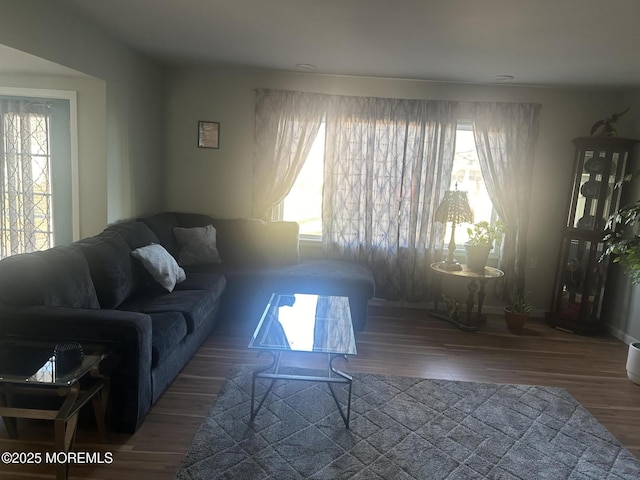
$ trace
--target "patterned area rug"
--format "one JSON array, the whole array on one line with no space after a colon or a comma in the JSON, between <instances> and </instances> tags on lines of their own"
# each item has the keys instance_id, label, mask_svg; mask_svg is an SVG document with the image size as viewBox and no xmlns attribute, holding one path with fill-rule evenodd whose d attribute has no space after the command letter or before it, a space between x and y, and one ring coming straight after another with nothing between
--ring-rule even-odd
<instances>
[{"instance_id":1,"label":"patterned area rug","mask_svg":"<svg viewBox=\"0 0 640 480\"><path fill-rule=\"evenodd\" d=\"M251 378L250 370L245 367L232 372L198 433L175 479L327 479L418 479L422 480L525 479L598 479L640 479L640 463L587 411L564 389L537 386L488 384L365 374L354 374L351 426L347 431L326 384L306 382L278 381L253 423L249 422ZM340 398L346 399L346 389L336 389Z\"/></svg>"}]
</instances>

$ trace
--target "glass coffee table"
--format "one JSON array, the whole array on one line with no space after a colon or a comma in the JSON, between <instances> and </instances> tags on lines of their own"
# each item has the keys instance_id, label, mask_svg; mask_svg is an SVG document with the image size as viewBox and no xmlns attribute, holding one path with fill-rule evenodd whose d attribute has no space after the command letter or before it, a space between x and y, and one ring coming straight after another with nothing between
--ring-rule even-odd
<instances>
[{"instance_id":1,"label":"glass coffee table","mask_svg":"<svg viewBox=\"0 0 640 480\"><path fill-rule=\"evenodd\" d=\"M270 299L249 344L249 348L268 352L271 356L271 364L256 369L253 373L251 396L251 420L253 421L277 380L313 381L327 383L347 429L350 422L352 377L336 368L333 364L336 358L348 359L347 355L356 355L357 353L348 297L304 294L273 294ZM284 352L326 353L328 357L328 375L305 375L280 373L281 354ZM348 396L345 410L339 401L334 390L334 384L346 384L348 388ZM256 381L261 378L270 380L265 392L256 408Z\"/></svg>"},{"instance_id":2,"label":"glass coffee table","mask_svg":"<svg viewBox=\"0 0 640 480\"><path fill-rule=\"evenodd\" d=\"M54 424L56 449L61 452L68 452L73 443L77 426L79 410L88 402L92 401L97 425L103 442L108 443L108 433L105 422L105 412L109 391L109 378L102 375L99 369L102 362L111 352L111 346L83 343L83 357L71 363L62 362L54 353L56 342L33 340L10 339L0 341L0 416L4 421L8 433L11 438L18 438L16 418L52 420ZM51 408L32 408L13 401L20 396L45 396L56 397L60 399L59 405ZM69 464L60 462L57 466L56 479L65 480L68 476Z\"/></svg>"}]
</instances>

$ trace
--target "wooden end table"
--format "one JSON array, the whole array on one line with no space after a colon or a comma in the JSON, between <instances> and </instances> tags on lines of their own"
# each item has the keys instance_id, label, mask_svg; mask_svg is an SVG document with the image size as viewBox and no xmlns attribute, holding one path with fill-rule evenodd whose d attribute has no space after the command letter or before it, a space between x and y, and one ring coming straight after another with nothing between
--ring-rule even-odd
<instances>
[{"instance_id":1,"label":"wooden end table","mask_svg":"<svg viewBox=\"0 0 640 480\"><path fill-rule=\"evenodd\" d=\"M97 425L103 442L108 443L108 433L105 422L105 412L109 391L109 378L104 376L99 372L100 364L110 353L110 349L103 345L94 345L86 349L83 359L72 367L62 371L53 354L56 342L17 340L0 341L0 415L3 419L10 437L18 438L16 418L53 420L55 437L55 446L58 452L68 452L73 445L77 426L79 410L88 402L92 402ZM61 397L62 402L58 409L27 408L14 403L14 395ZM68 479L69 465L65 463L58 463L56 474L58 480Z\"/></svg>"},{"instance_id":2,"label":"wooden end table","mask_svg":"<svg viewBox=\"0 0 640 480\"><path fill-rule=\"evenodd\" d=\"M462 270L447 270L445 266L445 262L431 263L431 268L435 274L435 289L436 295L434 303L434 309L430 311L430 316L437 318L446 320L454 324L463 330L470 331L476 331L486 319L482 314L482 309L485 297L485 286L488 281L502 277L505 273L500 270L492 267L485 267L483 271L470 270L467 265L461 265ZM468 296L466 302L466 313L459 312L452 313L452 312L439 310L438 306L442 295L442 284L444 278L463 279L469 280L467 285ZM474 307L477 303L477 307L474 313Z\"/></svg>"}]
</instances>

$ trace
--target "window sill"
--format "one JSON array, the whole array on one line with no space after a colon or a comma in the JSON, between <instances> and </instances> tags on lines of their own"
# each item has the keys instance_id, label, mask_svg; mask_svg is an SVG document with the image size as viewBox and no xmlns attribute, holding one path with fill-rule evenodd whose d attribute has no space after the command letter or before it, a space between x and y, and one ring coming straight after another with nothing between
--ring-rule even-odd
<instances>
[{"instance_id":1,"label":"window sill","mask_svg":"<svg viewBox=\"0 0 640 480\"><path fill-rule=\"evenodd\" d=\"M300 234L299 237L299 243L301 244L314 245L321 245L322 243L322 237L319 235L310 235Z\"/></svg>"}]
</instances>

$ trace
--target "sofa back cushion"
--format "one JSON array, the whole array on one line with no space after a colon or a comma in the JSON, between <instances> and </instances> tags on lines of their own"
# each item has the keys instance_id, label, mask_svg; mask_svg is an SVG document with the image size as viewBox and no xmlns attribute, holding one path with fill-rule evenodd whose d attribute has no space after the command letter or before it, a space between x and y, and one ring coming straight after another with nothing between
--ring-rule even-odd
<instances>
[{"instance_id":1,"label":"sofa back cushion","mask_svg":"<svg viewBox=\"0 0 640 480\"><path fill-rule=\"evenodd\" d=\"M154 232L158 237L161 244L176 258L180 258L181 247L174 234L174 227L181 227L188 228L212 225L216 231L216 247L220 255L223 272L228 267L235 268L245 266L280 266L298 263L299 259L298 235L299 227L297 223L284 221L266 222L260 220L243 218L231 219L215 219L203 214L172 212L166 212L142 219Z\"/></svg>"},{"instance_id":2,"label":"sofa back cushion","mask_svg":"<svg viewBox=\"0 0 640 480\"><path fill-rule=\"evenodd\" d=\"M44 251L10 256L0 261L0 301L8 305L21 307L26 306L52 306L86 308L100 308L98 298L92 281L88 264L83 255L78 249L70 246L60 246Z\"/></svg>"},{"instance_id":3,"label":"sofa back cushion","mask_svg":"<svg viewBox=\"0 0 640 480\"><path fill-rule=\"evenodd\" d=\"M145 223L138 221L131 221L127 222L117 223L108 226L106 230L109 231L117 232L127 243L132 251L138 248L154 243L161 243L158 237Z\"/></svg>"},{"instance_id":4,"label":"sofa back cushion","mask_svg":"<svg viewBox=\"0 0 640 480\"><path fill-rule=\"evenodd\" d=\"M279 266L298 263L299 259L298 238L299 225L294 222L266 222L254 219L214 219L213 224L217 231L217 246L223 264L233 267L244 266Z\"/></svg>"},{"instance_id":5,"label":"sofa back cushion","mask_svg":"<svg viewBox=\"0 0 640 480\"><path fill-rule=\"evenodd\" d=\"M159 244L161 243L157 235L142 221L131 221L109 225L106 230L118 233L127 243L132 251L151 244ZM132 271L134 279L134 284L137 292L155 290L160 291L158 284L149 272L140 261L132 257Z\"/></svg>"},{"instance_id":6,"label":"sofa back cushion","mask_svg":"<svg viewBox=\"0 0 640 480\"><path fill-rule=\"evenodd\" d=\"M99 235L81 240L72 244L82 252L87 261L101 308L111 309L115 308L132 295L136 291L137 286L133 272L131 253L131 249L125 240L117 232L105 230Z\"/></svg>"},{"instance_id":7,"label":"sofa back cushion","mask_svg":"<svg viewBox=\"0 0 640 480\"><path fill-rule=\"evenodd\" d=\"M175 258L179 258L180 246L173 233L173 228L179 226L184 226L179 224L173 213L165 212L141 219L156 235L160 244L164 246L167 251ZM203 226L201 225L188 225L191 226Z\"/></svg>"}]
</instances>

